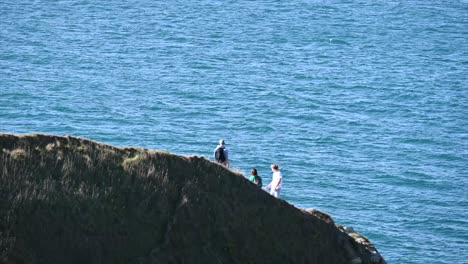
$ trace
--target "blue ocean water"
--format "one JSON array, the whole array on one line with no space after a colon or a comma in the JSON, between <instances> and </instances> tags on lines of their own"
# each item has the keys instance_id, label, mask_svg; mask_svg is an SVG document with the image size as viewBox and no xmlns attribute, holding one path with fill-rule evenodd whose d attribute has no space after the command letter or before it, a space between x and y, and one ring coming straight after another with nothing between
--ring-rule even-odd
<instances>
[{"instance_id":1,"label":"blue ocean water","mask_svg":"<svg viewBox=\"0 0 468 264\"><path fill-rule=\"evenodd\" d=\"M114 145L166 150L178 154L211 157L218 140L224 138L229 149L233 168L247 173L255 166L266 183L270 177L269 164L278 162L284 174L283 199L299 207L314 208L330 213L337 223L350 226L370 239L389 263L468 263L468 1L302 1L219 1L211 0L189 1L48 1L0 1L0 133L47 133L78 136Z\"/></svg>"}]
</instances>

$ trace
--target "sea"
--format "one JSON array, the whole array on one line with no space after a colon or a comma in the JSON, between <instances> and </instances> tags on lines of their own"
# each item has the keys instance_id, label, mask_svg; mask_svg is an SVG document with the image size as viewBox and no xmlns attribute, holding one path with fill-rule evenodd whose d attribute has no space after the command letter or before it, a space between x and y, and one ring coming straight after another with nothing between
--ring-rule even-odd
<instances>
[{"instance_id":1,"label":"sea","mask_svg":"<svg viewBox=\"0 0 468 264\"><path fill-rule=\"evenodd\" d=\"M129 146L168 151L177 155L200 156L213 160L213 151L220 139L225 139L233 169L249 177L251 168L256 167L265 184L271 180L270 164L277 163L284 176L281 198L299 208L314 208L330 214L336 223L350 227L370 239L389 264L468 263L468 1L377 0L373 1L291 0L223 0L126 1L52 0L0 0L0 132L17 134L38 133L75 136L118 146Z\"/></svg>"}]
</instances>

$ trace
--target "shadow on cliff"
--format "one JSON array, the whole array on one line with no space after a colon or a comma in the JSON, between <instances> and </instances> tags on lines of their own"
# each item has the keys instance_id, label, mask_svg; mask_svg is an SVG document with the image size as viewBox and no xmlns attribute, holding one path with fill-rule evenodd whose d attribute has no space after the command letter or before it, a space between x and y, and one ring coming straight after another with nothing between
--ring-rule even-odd
<instances>
[{"instance_id":1,"label":"shadow on cliff","mask_svg":"<svg viewBox=\"0 0 468 264\"><path fill-rule=\"evenodd\" d=\"M239 175L202 157L184 157L162 152L136 148L119 148L79 138L47 135L22 135L0 134L0 262L6 263L250 263L385 263L369 241L355 233L354 237L335 224L329 216L314 210L301 210L280 199L276 199Z\"/></svg>"}]
</instances>

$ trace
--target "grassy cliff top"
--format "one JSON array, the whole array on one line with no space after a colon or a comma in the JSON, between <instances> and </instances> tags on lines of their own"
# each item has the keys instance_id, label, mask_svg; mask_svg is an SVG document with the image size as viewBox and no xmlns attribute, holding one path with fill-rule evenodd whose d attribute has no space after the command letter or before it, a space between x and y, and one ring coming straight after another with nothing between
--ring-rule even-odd
<instances>
[{"instance_id":1,"label":"grassy cliff top","mask_svg":"<svg viewBox=\"0 0 468 264\"><path fill-rule=\"evenodd\" d=\"M24 135L0 134L0 262L6 263L359 263L385 263L369 241L356 233L348 234L343 228L336 226L328 215L314 210L299 209L261 190L240 175L202 157L182 157L165 152L136 148L120 148L80 138L49 135Z\"/></svg>"}]
</instances>

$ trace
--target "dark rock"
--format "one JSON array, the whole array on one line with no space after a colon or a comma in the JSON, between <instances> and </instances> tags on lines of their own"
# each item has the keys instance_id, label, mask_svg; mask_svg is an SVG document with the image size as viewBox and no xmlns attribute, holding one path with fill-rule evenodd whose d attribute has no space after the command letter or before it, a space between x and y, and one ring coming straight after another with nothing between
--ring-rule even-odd
<instances>
[{"instance_id":1,"label":"dark rock","mask_svg":"<svg viewBox=\"0 0 468 264\"><path fill-rule=\"evenodd\" d=\"M0 134L0 263L236 263L352 263L354 258L360 257L363 263L371 263L370 258L375 256L335 224L330 216L315 210L301 210L259 189L241 176L202 157L185 157L137 148L119 148L79 138L44 135L23 135Z\"/></svg>"}]
</instances>

